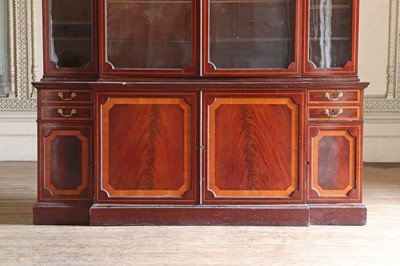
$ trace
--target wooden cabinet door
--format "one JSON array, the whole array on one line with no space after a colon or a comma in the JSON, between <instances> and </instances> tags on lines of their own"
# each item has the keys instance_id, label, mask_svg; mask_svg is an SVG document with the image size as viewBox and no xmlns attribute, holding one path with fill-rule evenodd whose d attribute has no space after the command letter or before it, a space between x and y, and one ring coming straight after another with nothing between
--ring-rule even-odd
<instances>
[{"instance_id":1,"label":"wooden cabinet door","mask_svg":"<svg viewBox=\"0 0 400 266\"><path fill-rule=\"evenodd\" d=\"M97 27L97 1L93 0L43 0L43 22L44 26L43 30L44 38L44 76L67 76L71 77L82 76L90 77L97 76L98 69L97 44L97 38L98 34Z\"/></svg>"},{"instance_id":2,"label":"wooden cabinet door","mask_svg":"<svg viewBox=\"0 0 400 266\"><path fill-rule=\"evenodd\" d=\"M361 202L362 154L361 146L362 138L362 125L349 126L343 125L330 126L318 125L309 126L309 164L310 162L308 188L309 192L308 199L309 202Z\"/></svg>"},{"instance_id":3,"label":"wooden cabinet door","mask_svg":"<svg viewBox=\"0 0 400 266\"><path fill-rule=\"evenodd\" d=\"M304 23L305 33L303 48L303 75L325 75L334 74L357 75L358 34L359 6L359 0L333 0L329 1L319 0L305 0L305 15L303 19Z\"/></svg>"},{"instance_id":4,"label":"wooden cabinet door","mask_svg":"<svg viewBox=\"0 0 400 266\"><path fill-rule=\"evenodd\" d=\"M283 93L205 93L204 100L204 135L203 140L205 149L204 184L204 202L209 203L249 203L298 202L303 200L302 182L303 178L303 149L302 145L303 137L304 111L304 92L292 92Z\"/></svg>"},{"instance_id":5,"label":"wooden cabinet door","mask_svg":"<svg viewBox=\"0 0 400 266\"><path fill-rule=\"evenodd\" d=\"M126 0L122 1L108 0L99 0L101 17L100 24L100 51L101 57L100 68L102 76L130 76L135 75L139 77L148 76L198 76L199 57L198 14L200 13L198 9L199 4L198 0L184 0L148 1Z\"/></svg>"},{"instance_id":6,"label":"wooden cabinet door","mask_svg":"<svg viewBox=\"0 0 400 266\"><path fill-rule=\"evenodd\" d=\"M252 1L243 0L235 1L213 0L203 0L203 20L202 71L205 76L233 76L300 75L300 49L301 11L302 1L296 0Z\"/></svg>"},{"instance_id":7,"label":"wooden cabinet door","mask_svg":"<svg viewBox=\"0 0 400 266\"><path fill-rule=\"evenodd\" d=\"M195 153L197 145L197 93L120 93L100 92L96 94L97 146L98 163L97 172L97 202L146 203L195 203L197 196L196 188L197 157Z\"/></svg>"},{"instance_id":8,"label":"wooden cabinet door","mask_svg":"<svg viewBox=\"0 0 400 266\"><path fill-rule=\"evenodd\" d=\"M39 201L85 201L92 200L92 178L91 161L92 155L91 151L92 125L67 125L46 123L39 126L39 163L39 169L38 188L39 186L38 195Z\"/></svg>"}]
</instances>

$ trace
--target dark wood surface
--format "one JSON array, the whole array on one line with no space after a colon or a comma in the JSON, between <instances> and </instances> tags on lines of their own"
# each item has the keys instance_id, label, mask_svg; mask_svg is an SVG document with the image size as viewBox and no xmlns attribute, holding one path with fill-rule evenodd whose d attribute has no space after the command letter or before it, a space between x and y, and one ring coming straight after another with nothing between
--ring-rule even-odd
<instances>
[{"instance_id":1,"label":"dark wood surface","mask_svg":"<svg viewBox=\"0 0 400 266\"><path fill-rule=\"evenodd\" d=\"M332 126L322 125L309 126L309 152L310 156L309 160L310 164L309 201L312 202L316 201L321 202L361 202L362 170L361 150L362 132L360 125L345 126L341 125Z\"/></svg>"},{"instance_id":2,"label":"dark wood surface","mask_svg":"<svg viewBox=\"0 0 400 266\"><path fill-rule=\"evenodd\" d=\"M318 1L275 0L257 4L260 8L249 7L249 2L222 2L212 6L209 1L173 1L164 6L135 1L90 0L92 5L91 16L83 28L91 27L91 62L80 68L56 67L51 49L53 25L50 18L51 0L43 0L44 28L44 80L33 84L38 90L38 151L39 155L38 186L38 201L34 210L35 224L211 224L260 225L365 224L366 209L362 202L363 91L368 84L359 81L357 74L358 26L359 0L346 1L333 7L334 31L342 36L332 36L344 43L339 50L333 43L331 56L344 52L330 67L319 66L315 61L319 58L309 54L311 44L320 40L318 29L309 27L309 19L318 9ZM79 13L65 7L62 15L71 29L80 24ZM257 63L264 55L272 62ZM64 5L76 6L78 2L62 1ZM140 41L152 44L141 49ZM255 56L253 47L260 52L263 56ZM186 43L176 49L176 41ZM289 44L277 46L283 39ZM234 9L232 3L244 7ZM222 17L225 13L236 17ZM253 23L267 27L260 29ZM230 25L229 30L219 30Z\"/></svg>"},{"instance_id":3,"label":"dark wood surface","mask_svg":"<svg viewBox=\"0 0 400 266\"><path fill-rule=\"evenodd\" d=\"M205 201L209 203L223 202L228 203L250 203L254 201L260 203L268 203L278 201L299 201L303 192L300 185L303 179L302 169L302 152L300 147L302 142L302 127L304 103L304 95L300 92L274 93L221 93L205 92L204 97L204 125L203 142L205 146L205 156L204 161L206 172L205 181Z\"/></svg>"},{"instance_id":4,"label":"dark wood surface","mask_svg":"<svg viewBox=\"0 0 400 266\"><path fill-rule=\"evenodd\" d=\"M157 202L180 202L192 203L197 200L197 160L196 150L198 150L197 131L197 94L193 93L154 94L138 93L96 93L96 109L99 113L96 118L98 144L97 151L98 156L97 201L102 202L117 201L122 202L130 201L139 202L147 201L152 203Z\"/></svg>"}]
</instances>

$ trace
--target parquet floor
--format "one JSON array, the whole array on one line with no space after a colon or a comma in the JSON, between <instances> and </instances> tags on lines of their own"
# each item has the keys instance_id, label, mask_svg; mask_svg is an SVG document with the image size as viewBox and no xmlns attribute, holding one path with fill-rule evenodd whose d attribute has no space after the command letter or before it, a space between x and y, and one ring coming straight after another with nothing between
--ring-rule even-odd
<instances>
[{"instance_id":1,"label":"parquet floor","mask_svg":"<svg viewBox=\"0 0 400 266\"><path fill-rule=\"evenodd\" d=\"M375 265L400 265L400 165L381 164L367 165L364 169L364 200L368 208L368 225L360 227L326 226L298 227L150 227L143 226L121 227L31 226L32 207L36 197L36 163L0 162L0 265L189 265Z\"/></svg>"}]
</instances>

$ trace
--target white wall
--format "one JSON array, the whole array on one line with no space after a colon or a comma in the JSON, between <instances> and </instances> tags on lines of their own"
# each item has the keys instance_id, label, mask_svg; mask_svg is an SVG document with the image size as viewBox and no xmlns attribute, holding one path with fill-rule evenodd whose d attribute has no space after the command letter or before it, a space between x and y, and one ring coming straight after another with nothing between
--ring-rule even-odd
<instances>
[{"instance_id":1,"label":"white wall","mask_svg":"<svg viewBox=\"0 0 400 266\"><path fill-rule=\"evenodd\" d=\"M400 107L398 83L399 76L399 63L397 59L400 47L398 47L399 41L399 19L394 11L398 10L399 0L360 0L360 28L359 35L360 39L359 50L359 76L361 80L370 82L370 86L365 90L366 100L366 106L371 106L366 109L365 117L364 144L364 161L369 162L400 162ZM389 88L389 80L394 81L393 90ZM388 79L388 71L392 72L393 79Z\"/></svg>"},{"instance_id":2,"label":"white wall","mask_svg":"<svg viewBox=\"0 0 400 266\"><path fill-rule=\"evenodd\" d=\"M0 161L8 161L12 160L25 161L37 161L37 145L36 114L31 112L25 113L4 113L0 112Z\"/></svg>"}]
</instances>

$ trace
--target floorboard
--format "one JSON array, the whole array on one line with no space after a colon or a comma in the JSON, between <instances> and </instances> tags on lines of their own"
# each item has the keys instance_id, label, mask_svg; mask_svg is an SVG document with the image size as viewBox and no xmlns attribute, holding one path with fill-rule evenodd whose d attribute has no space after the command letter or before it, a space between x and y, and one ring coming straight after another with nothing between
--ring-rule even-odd
<instances>
[{"instance_id":1,"label":"floorboard","mask_svg":"<svg viewBox=\"0 0 400 266\"><path fill-rule=\"evenodd\" d=\"M36 197L36 164L31 162L0 162L0 265L370 265L400 265L400 164L369 164L364 167L364 200L368 209L368 225L359 227L329 226L295 227L231 227L227 226L183 227L138 226L124 227L32 226L32 207Z\"/></svg>"}]
</instances>

